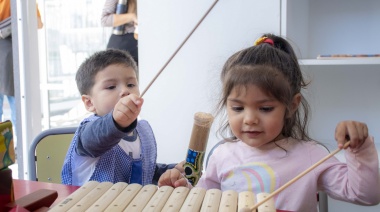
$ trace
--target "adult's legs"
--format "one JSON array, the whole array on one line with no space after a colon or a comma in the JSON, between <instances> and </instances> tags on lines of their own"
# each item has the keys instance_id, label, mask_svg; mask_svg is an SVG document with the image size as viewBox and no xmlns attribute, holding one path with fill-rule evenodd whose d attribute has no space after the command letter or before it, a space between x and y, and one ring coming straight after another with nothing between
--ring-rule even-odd
<instances>
[{"instance_id":1,"label":"adult's legs","mask_svg":"<svg viewBox=\"0 0 380 212\"><path fill-rule=\"evenodd\" d=\"M16 134L17 130L16 123L16 112L15 101L15 97L13 96L8 96L7 94L7 98L9 105L9 106L11 110L11 119L13 131L13 136L15 151L17 147L17 138Z\"/></svg>"},{"instance_id":2,"label":"adult's legs","mask_svg":"<svg viewBox=\"0 0 380 212\"><path fill-rule=\"evenodd\" d=\"M126 33L128 34L120 35L116 35L112 34L107 45L107 49L109 49L111 48L124 50L129 52L134 59L138 66L138 40L135 39L133 33Z\"/></svg>"},{"instance_id":3,"label":"adult's legs","mask_svg":"<svg viewBox=\"0 0 380 212\"><path fill-rule=\"evenodd\" d=\"M2 94L0 94L0 120L2 123L3 119L2 120L3 113L3 105L4 95Z\"/></svg>"},{"instance_id":4,"label":"adult's legs","mask_svg":"<svg viewBox=\"0 0 380 212\"><path fill-rule=\"evenodd\" d=\"M8 96L8 100L9 100L9 96L14 96L14 84L13 67L12 46L12 36L10 36L5 39L0 39L0 91L1 95L0 110L0 117L2 121L3 119L3 105L4 95Z\"/></svg>"},{"instance_id":5,"label":"adult's legs","mask_svg":"<svg viewBox=\"0 0 380 212\"><path fill-rule=\"evenodd\" d=\"M7 96L7 98L11 111L11 121L13 126L15 126L12 128L15 128L16 124L16 112L15 101L15 97L13 96Z\"/></svg>"}]
</instances>

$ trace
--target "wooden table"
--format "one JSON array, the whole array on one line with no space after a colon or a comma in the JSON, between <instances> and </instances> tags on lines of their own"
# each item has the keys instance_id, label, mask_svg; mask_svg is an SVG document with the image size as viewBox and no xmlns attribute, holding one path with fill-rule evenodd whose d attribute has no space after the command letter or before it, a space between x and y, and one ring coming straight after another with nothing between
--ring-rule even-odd
<instances>
[{"instance_id":1,"label":"wooden table","mask_svg":"<svg viewBox=\"0 0 380 212\"><path fill-rule=\"evenodd\" d=\"M13 180L14 192L14 196L16 200L26 195L34 192L40 189L46 189L53 190L57 191L58 195L57 199L55 201L52 205L52 206L58 203L75 191L80 187L78 186L73 186L60 184L41 182L25 180L21 180L15 179Z\"/></svg>"}]
</instances>

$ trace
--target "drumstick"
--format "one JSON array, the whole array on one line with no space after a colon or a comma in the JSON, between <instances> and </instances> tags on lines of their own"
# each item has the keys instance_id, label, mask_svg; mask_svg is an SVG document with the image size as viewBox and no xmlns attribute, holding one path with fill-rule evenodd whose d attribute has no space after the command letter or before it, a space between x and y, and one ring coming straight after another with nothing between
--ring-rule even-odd
<instances>
[{"instance_id":1,"label":"drumstick","mask_svg":"<svg viewBox=\"0 0 380 212\"><path fill-rule=\"evenodd\" d=\"M215 0L214 2L204 15L192 30L189 34L175 51L164 65L155 76L148 85L142 93L140 97L142 97L147 91L154 82L163 71L166 67L187 41L197 28L202 22L209 13L211 11L218 1L219 0Z\"/></svg>"},{"instance_id":2,"label":"drumstick","mask_svg":"<svg viewBox=\"0 0 380 212\"><path fill-rule=\"evenodd\" d=\"M205 152L207 145L210 128L214 118L211 114L199 112L194 115L194 123L193 128L186 159L186 163L184 165L185 176L193 186L197 183L200 177L202 171L203 163Z\"/></svg>"},{"instance_id":3,"label":"drumstick","mask_svg":"<svg viewBox=\"0 0 380 212\"><path fill-rule=\"evenodd\" d=\"M251 211L255 211L258 207L282 191L289 186L302 177L324 162L333 156L341 150L339 147L338 149L337 149L328 155L323 158L319 161L304 171L291 180L285 184L269 195L264 199L260 202L250 208L247 209L247 208L242 209L241 212ZM345 143L343 149L349 146L350 142L349 141Z\"/></svg>"}]
</instances>

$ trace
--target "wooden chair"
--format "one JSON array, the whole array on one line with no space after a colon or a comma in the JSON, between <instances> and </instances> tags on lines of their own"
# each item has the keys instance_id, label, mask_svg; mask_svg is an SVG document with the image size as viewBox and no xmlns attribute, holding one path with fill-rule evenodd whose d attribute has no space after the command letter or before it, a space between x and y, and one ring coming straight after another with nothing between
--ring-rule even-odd
<instances>
[{"instance_id":1,"label":"wooden chair","mask_svg":"<svg viewBox=\"0 0 380 212\"><path fill-rule=\"evenodd\" d=\"M58 128L45 130L35 137L33 141L29 150L29 180L36 181L55 183L61 183L61 172L64 160L69 146L71 142L77 127L68 127L66 128Z\"/></svg>"}]
</instances>

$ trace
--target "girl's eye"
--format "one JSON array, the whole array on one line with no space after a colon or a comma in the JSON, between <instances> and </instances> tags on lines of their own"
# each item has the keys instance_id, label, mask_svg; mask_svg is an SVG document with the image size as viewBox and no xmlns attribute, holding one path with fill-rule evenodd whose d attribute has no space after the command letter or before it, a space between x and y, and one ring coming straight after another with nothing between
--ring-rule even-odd
<instances>
[{"instance_id":1,"label":"girl's eye","mask_svg":"<svg viewBox=\"0 0 380 212\"><path fill-rule=\"evenodd\" d=\"M274 107L261 107L260 110L264 112L270 112L274 110Z\"/></svg>"},{"instance_id":2,"label":"girl's eye","mask_svg":"<svg viewBox=\"0 0 380 212\"><path fill-rule=\"evenodd\" d=\"M238 106L234 106L233 105L232 110L236 112L240 112L244 110L244 107Z\"/></svg>"}]
</instances>

